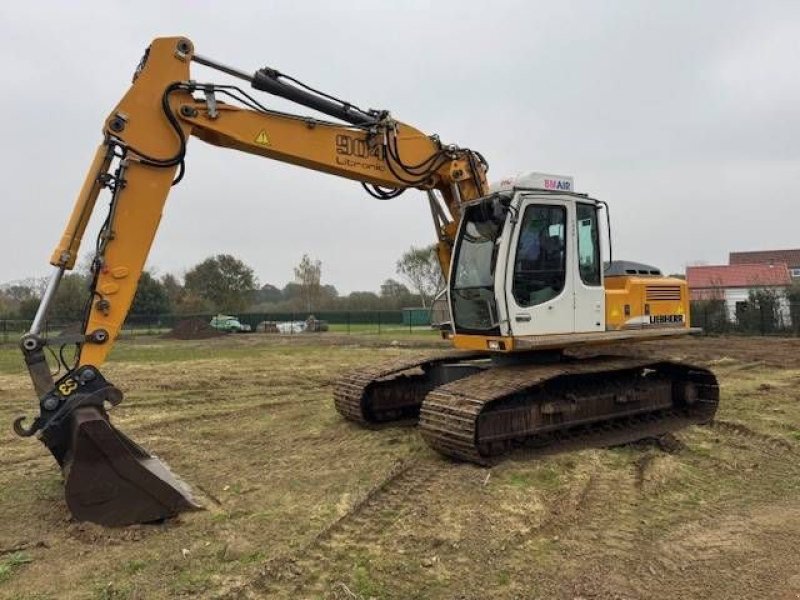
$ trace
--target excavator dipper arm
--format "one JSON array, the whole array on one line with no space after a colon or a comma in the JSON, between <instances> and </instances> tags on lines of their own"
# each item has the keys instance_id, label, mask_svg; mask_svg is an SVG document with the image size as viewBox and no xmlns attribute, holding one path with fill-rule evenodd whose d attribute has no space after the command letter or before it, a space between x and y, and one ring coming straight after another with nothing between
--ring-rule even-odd
<instances>
[{"instance_id":1,"label":"excavator dipper arm","mask_svg":"<svg viewBox=\"0 0 800 600\"><path fill-rule=\"evenodd\" d=\"M439 259L446 273L462 203L486 194L486 164L476 152L442 144L438 139L392 119L387 111L364 110L313 89L273 69L263 68L252 76L194 54L192 42L180 37L154 39L135 72L133 84L105 122L103 143L98 148L63 235L50 260L55 269L29 333L20 341L39 401L40 414L27 428L22 417L13 424L17 434L28 436L38 432L63 469L68 507L77 518L113 526L162 519L197 506L186 487L160 462L112 426L105 409L121 402L122 394L99 373L129 311L171 187L183 177L187 143L191 135L216 145L359 181L377 198L392 198L411 186L428 192L439 244ZM48 338L42 335L48 308L64 272L74 267L84 233L100 192L107 187L112 194L108 213L97 239L91 270L91 296L87 304L83 335ZM250 82L254 88L277 95L339 119L342 123L272 111L238 86L193 82L188 69L192 60ZM54 382L44 356L46 345L76 345L76 362L66 366L66 375Z\"/></svg>"}]
</instances>

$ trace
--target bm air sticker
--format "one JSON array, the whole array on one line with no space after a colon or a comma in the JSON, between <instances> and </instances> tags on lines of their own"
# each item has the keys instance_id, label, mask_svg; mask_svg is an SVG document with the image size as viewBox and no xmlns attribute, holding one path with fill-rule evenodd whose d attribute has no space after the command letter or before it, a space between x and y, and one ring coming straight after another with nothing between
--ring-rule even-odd
<instances>
[{"instance_id":1,"label":"bm air sticker","mask_svg":"<svg viewBox=\"0 0 800 600\"><path fill-rule=\"evenodd\" d=\"M571 182L567 180L549 179L544 179L544 185L545 189L557 190L564 191L571 191Z\"/></svg>"},{"instance_id":2,"label":"bm air sticker","mask_svg":"<svg viewBox=\"0 0 800 600\"><path fill-rule=\"evenodd\" d=\"M266 131L262 129L258 134L255 139L255 143L261 146L271 146L270 141Z\"/></svg>"}]
</instances>

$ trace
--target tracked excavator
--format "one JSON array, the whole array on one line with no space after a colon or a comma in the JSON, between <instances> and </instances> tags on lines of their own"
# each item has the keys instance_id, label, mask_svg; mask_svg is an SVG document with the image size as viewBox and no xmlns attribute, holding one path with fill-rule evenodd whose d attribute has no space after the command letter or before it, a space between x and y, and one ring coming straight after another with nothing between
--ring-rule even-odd
<instances>
[{"instance_id":1,"label":"tracked excavator","mask_svg":"<svg viewBox=\"0 0 800 600\"><path fill-rule=\"evenodd\" d=\"M572 178L534 173L507 180L492 188L486 183L487 163L480 153L448 143L394 119L388 111L359 108L268 66L249 74L196 53L192 42L182 36L154 39L135 70L132 85L105 121L102 138L61 239L51 257L53 272L30 330L20 343L38 400L39 413L31 422L20 416L13 425L19 436L39 436L63 471L67 507L75 518L112 526L161 520L198 506L188 487L163 463L112 425L107 412L124 396L100 371L127 315L170 189L183 178L187 143L192 136L211 144L359 181L371 195L385 201L413 188L426 194L438 242L438 258L449 285L440 301L448 305L441 333L453 341L456 350L363 369L343 377L335 386L333 402L343 417L364 425L417 417L421 433L430 446L446 456L485 464L515 445L604 430L617 432L617 438L635 439L682 424L704 422L713 416L719 399L715 375L701 367L669 361L590 352L582 357L571 351L599 344L625 344L690 334L687 286L682 280L665 277L649 266L616 261L603 265L611 241L607 205L575 190ZM81 334L46 335L47 312L64 273L74 267L85 229L101 191L110 193L109 209L95 242L89 298ZM223 73L256 89L321 113L325 118L282 113L263 105L263 98L237 84L200 83L189 76L192 62ZM46 352L58 358L63 375L52 375Z\"/></svg>"}]
</instances>

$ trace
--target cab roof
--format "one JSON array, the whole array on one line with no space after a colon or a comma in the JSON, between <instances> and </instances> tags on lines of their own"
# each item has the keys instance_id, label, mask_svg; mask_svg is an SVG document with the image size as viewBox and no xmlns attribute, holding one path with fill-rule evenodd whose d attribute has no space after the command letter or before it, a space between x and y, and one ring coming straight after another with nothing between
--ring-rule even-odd
<instances>
[{"instance_id":1,"label":"cab roof","mask_svg":"<svg viewBox=\"0 0 800 600\"><path fill-rule=\"evenodd\" d=\"M573 177L569 176L560 175L537 172L527 172L529 173L519 174L513 177L503 179L490 185L490 192L492 193L522 189L530 189L545 190L553 192L564 192L575 193Z\"/></svg>"}]
</instances>

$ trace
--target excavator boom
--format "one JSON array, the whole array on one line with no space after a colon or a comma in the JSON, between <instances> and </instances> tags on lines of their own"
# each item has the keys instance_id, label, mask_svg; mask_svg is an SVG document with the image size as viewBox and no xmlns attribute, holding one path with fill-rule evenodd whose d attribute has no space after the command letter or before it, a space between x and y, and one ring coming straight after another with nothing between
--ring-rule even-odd
<instances>
[{"instance_id":1,"label":"excavator boom","mask_svg":"<svg viewBox=\"0 0 800 600\"><path fill-rule=\"evenodd\" d=\"M193 136L205 142L361 182L374 197L389 199L412 187L427 192L439 244L439 256L443 270L447 270L460 214L459 205L487 193L485 161L477 153L454 146L393 119L387 111L364 110L313 89L269 67L251 75L195 54L193 44L185 37L159 38L152 42L135 72L132 85L105 121L103 136L62 237L50 259L54 270L31 329L20 342L39 401L40 413L29 426L21 416L13 425L20 436L40 435L63 469L68 507L77 518L112 525L157 520L197 506L186 487L159 461L112 426L105 409L121 402L122 394L100 374L99 367L104 363L129 312L141 274L155 236L169 191L183 177L188 141ZM110 209L98 236L91 269L91 297L86 309L83 334L46 339L42 334L49 304L65 271L74 268L84 234L101 190L111 191ZM189 74L192 61L244 80L257 90L280 96L339 120L339 122L272 111L239 86L195 82ZM63 365L67 373L55 382L45 359L45 346L76 345L76 363Z\"/></svg>"},{"instance_id":2,"label":"excavator boom","mask_svg":"<svg viewBox=\"0 0 800 600\"><path fill-rule=\"evenodd\" d=\"M179 169L182 173L189 138L193 136L214 145L253 154L350 179L388 191L416 187L438 193L440 218L435 223L442 246L443 269L449 268L449 252L457 227L459 205L486 193L485 167L474 153L453 146L445 147L434 137L428 136L408 125L392 120L385 111L369 114L350 107L337 107L333 102L298 89L291 95L289 86L260 71L250 79L255 88L280 92L285 97L304 98L306 105L351 120L349 125L268 110L233 86L190 82L189 64L194 56L191 43L183 38L166 38L153 41L138 69L134 83L107 119L101 143L61 240L50 261L58 269L70 269L74 266L81 240L96 199L103 186L112 189L112 208L99 240L94 301L89 313L86 331L102 342L87 341L81 351L81 362L98 366L104 361L133 300L139 278L159 224L165 202ZM250 107L224 103L222 99L243 98ZM212 60L200 58L201 65L217 65ZM225 66L225 72L243 74Z\"/></svg>"}]
</instances>

